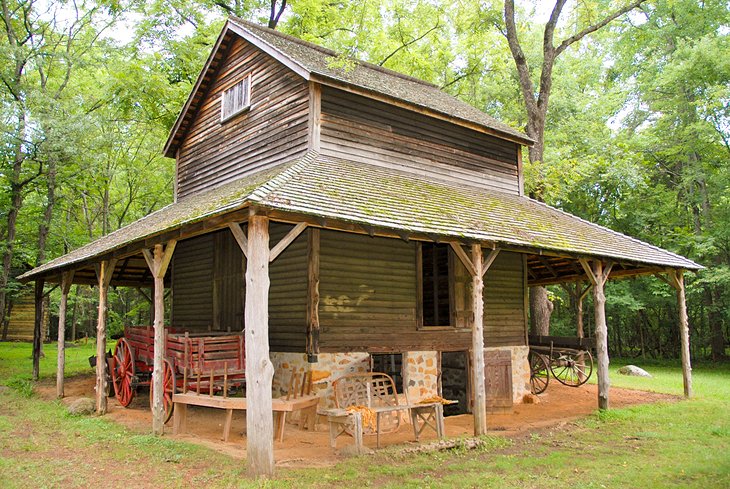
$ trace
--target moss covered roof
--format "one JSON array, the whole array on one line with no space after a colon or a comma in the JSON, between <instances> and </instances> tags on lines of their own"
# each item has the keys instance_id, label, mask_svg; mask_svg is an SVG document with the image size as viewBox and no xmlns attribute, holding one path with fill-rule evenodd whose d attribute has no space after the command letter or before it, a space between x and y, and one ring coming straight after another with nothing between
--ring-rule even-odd
<instances>
[{"instance_id":1,"label":"moss covered roof","mask_svg":"<svg viewBox=\"0 0 730 489\"><path fill-rule=\"evenodd\" d=\"M47 263L21 276L25 280L104 255L128 245L187 225L254 205L277 210L405 232L456 240L483 241L509 247L555 251L658 266L697 270L701 266L681 256L584 220L526 197L473 187L459 186L391 169L322 156L312 151L294 162L238 180L215 189L183 199L68 254Z\"/></svg>"},{"instance_id":2,"label":"moss covered roof","mask_svg":"<svg viewBox=\"0 0 730 489\"><path fill-rule=\"evenodd\" d=\"M190 224L245 207L252 192L281 172L287 170L288 165L282 165L273 170L256 174L249 178L238 180L206 192L184 198L92 242L78 248L65 255L50 261L18 277L23 281L53 270L63 268L73 268L75 264L99 257L150 237L180 228L185 225Z\"/></svg>"}]
</instances>

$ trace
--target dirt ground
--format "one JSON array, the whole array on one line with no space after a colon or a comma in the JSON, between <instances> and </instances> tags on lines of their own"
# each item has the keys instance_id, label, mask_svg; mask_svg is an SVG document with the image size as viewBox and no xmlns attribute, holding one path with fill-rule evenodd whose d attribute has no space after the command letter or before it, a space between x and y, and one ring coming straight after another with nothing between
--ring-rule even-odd
<instances>
[{"instance_id":1,"label":"dirt ground","mask_svg":"<svg viewBox=\"0 0 730 489\"><path fill-rule=\"evenodd\" d=\"M586 416L597 409L597 385L585 385L578 388L570 388L554 382L539 398L540 402L536 404L516 404L509 413L488 413L487 420L490 435L516 436L562 424ZM325 419L321 417L315 431L301 431L296 424L288 423L283 442L274 441L276 465L282 467L310 467L331 465L342 459L354 440L345 434L337 439L337 449L332 449L329 444L329 434ZM202 445L237 458L245 459L245 412L234 412L233 425L228 443L221 441L225 411L191 406L188 412L188 431L184 434L172 435L172 420L167 424L165 436ZM151 423L148 392L142 389L127 409L119 405L115 398L109 398L107 417L136 432L145 433L150 431ZM670 395L611 387L610 394L611 407L619 407L678 399ZM65 387L66 396L63 401L68 404L81 397L94 397L94 376L84 376L67 379ZM473 419L471 415L445 417L446 435L450 437L468 435L473 432ZM381 436L381 446L416 444L410 424L402 424L397 432ZM41 383L36 389L42 398L51 400L55 397L55 383ZM427 428L421 436L421 443L437 439L435 433ZM375 448L375 436L364 437L366 446Z\"/></svg>"}]
</instances>

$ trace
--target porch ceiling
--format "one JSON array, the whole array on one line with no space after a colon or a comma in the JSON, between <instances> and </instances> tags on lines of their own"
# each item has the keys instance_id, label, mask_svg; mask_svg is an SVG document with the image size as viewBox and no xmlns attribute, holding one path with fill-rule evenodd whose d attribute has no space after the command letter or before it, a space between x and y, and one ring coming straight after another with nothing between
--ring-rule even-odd
<instances>
[{"instance_id":1,"label":"porch ceiling","mask_svg":"<svg viewBox=\"0 0 730 489\"><path fill-rule=\"evenodd\" d=\"M62 270L93 268L93 263L112 256L122 258L138 255L141 249L171 239L181 239L223 227L226 222L245 221L248 214L240 211L251 205L269 212L273 217L287 215L292 222L307 221L315 225L412 239L469 243L479 242L489 247L507 249L528 254L529 280L535 284L577 280L583 276L577 258L600 258L618 263L614 276L654 272L669 268L696 270L702 267L689 259L586 221L526 197L473 187L459 186L391 169L322 156L315 152L310 152L298 160L178 201L127 226L20 276L21 281L39 277L56 278ZM128 262L128 277L142 279L140 261ZM124 260L118 263L115 279L123 279L117 275Z\"/></svg>"}]
</instances>

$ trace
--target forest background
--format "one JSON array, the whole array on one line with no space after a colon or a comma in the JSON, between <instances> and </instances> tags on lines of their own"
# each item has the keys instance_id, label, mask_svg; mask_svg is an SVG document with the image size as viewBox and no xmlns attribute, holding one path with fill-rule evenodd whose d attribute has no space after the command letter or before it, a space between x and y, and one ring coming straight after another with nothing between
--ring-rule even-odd
<instances>
[{"instance_id":1,"label":"forest background","mask_svg":"<svg viewBox=\"0 0 730 489\"><path fill-rule=\"evenodd\" d=\"M492 0L385 0L381 1L295 0L16 1L0 0L0 249L3 258L0 279L0 323L4 340L9 312L24 289L13 277L32 267L109 233L173 201L174 161L162 157L161 148L228 14L237 15L358 58L426 80L514 127L530 132L528 113L544 109L544 151L525 158L526 190L533 196L572 214L689 257L707 268L687 277L688 309L693 357L724 358L730 333L730 5L725 0L593 0L515 3ZM658 279L647 277L608 283L606 306L611 354L620 356L675 357L680 353L674 290ZM119 333L123 325L149 323L149 306L143 291L121 288L110 291L110 333ZM96 294L89 286L74 286L69 297L70 328L75 337L95 334ZM547 288L552 313L550 334L575 336L575 300L561 287ZM540 105L546 80L550 82L549 104ZM51 314L57 306L57 291L51 294ZM588 335L592 329L592 313L585 316Z\"/></svg>"}]
</instances>

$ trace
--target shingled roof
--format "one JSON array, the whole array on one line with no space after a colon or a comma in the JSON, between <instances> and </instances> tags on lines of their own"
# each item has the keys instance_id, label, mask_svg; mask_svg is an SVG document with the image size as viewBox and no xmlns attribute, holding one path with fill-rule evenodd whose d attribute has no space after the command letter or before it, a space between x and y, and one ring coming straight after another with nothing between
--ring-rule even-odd
<instances>
[{"instance_id":1,"label":"shingled roof","mask_svg":"<svg viewBox=\"0 0 730 489\"><path fill-rule=\"evenodd\" d=\"M181 141L187 125L194 116L196 105L202 102L204 92L218 63L222 62L222 45L232 33L245 39L284 64L304 78L347 90L357 89L360 94L387 98L407 107L437 116L443 116L452 122L473 125L496 135L524 144L532 144L532 140L523 133L499 121L478 109L448 94L435 85L377 65L354 59L346 68L340 67L341 54L317 45L235 17L230 17L219 38L189 98L172 129L164 150L166 156L172 157Z\"/></svg>"},{"instance_id":2,"label":"shingled roof","mask_svg":"<svg viewBox=\"0 0 730 489\"><path fill-rule=\"evenodd\" d=\"M323 156L311 151L302 158L269 171L236 181L215 189L188 197L102 238L22 275L21 279L26 280L121 248L126 245L192 223L254 205L268 209L403 232L454 240L478 241L513 249L542 250L651 266L696 270L702 267L689 259L579 218L529 198L483 189L453 185L395 170Z\"/></svg>"}]
</instances>

